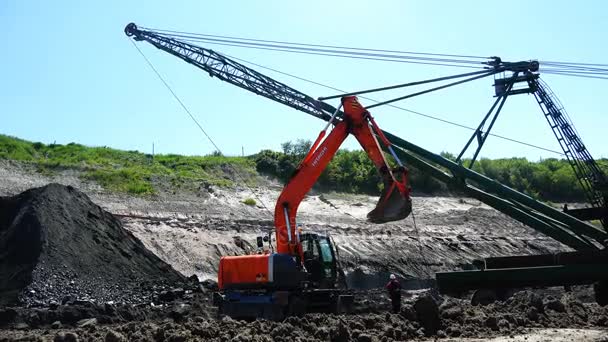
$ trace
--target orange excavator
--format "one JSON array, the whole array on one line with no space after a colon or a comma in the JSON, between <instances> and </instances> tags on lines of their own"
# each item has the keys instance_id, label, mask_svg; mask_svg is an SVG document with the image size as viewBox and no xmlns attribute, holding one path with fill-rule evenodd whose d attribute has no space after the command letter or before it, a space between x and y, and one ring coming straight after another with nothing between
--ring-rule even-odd
<instances>
[{"instance_id":1,"label":"orange excavator","mask_svg":"<svg viewBox=\"0 0 608 342\"><path fill-rule=\"evenodd\" d=\"M349 134L353 134L375 165L383 181L384 188L376 206L367 216L369 222L381 223L405 219L411 212L410 191L407 180L407 169L394 153L388 141L368 111L360 104L355 96L342 97L341 104L320 134L284 188L277 201L274 216L276 235L276 253L267 253L237 256L223 256L220 261L218 276L219 292L214 295L214 301L222 314L240 318L264 317L270 319L280 319L286 316L317 310L340 312L348 311L353 301L353 296L343 289L345 280L339 281L342 272L339 268L336 249L329 235L301 231L296 225L296 216L299 205ZM392 154L398 165L395 169L389 166L376 135ZM335 119L342 106L344 113L340 121ZM333 122L334 127L325 138L326 131ZM258 240L258 247L263 247L261 236Z\"/></svg>"},{"instance_id":2,"label":"orange excavator","mask_svg":"<svg viewBox=\"0 0 608 342\"><path fill-rule=\"evenodd\" d=\"M349 134L354 135L375 165L382 179L384 185L378 204L366 217L374 224L404 219L412 212L407 179L407 170L402 164L389 142L368 111L362 107L354 96L344 96L338 108L311 97L212 50L200 47L183 40L185 36L139 28L133 22L125 26L125 34L137 41L144 41L224 81L256 94L312 115L328 122L284 188L277 201L274 216L276 235L276 252L237 256L221 257L218 275L219 292L214 293L214 302L218 305L220 313L235 317L280 319L287 314L295 314L319 310L338 312L347 310L354 298L345 288L346 282L339 266L337 250L327 234L300 231L296 223L297 208ZM387 162L378 139L395 160L397 167L391 168ZM263 247L264 239L258 236L258 247ZM333 128L326 138L326 132L333 123Z\"/></svg>"}]
</instances>

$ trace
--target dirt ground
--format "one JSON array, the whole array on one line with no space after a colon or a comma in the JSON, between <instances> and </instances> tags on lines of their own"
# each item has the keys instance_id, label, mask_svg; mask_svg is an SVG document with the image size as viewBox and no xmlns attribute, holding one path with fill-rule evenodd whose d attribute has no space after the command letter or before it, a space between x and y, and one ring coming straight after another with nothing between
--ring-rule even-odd
<instances>
[{"instance_id":1,"label":"dirt ground","mask_svg":"<svg viewBox=\"0 0 608 342\"><path fill-rule=\"evenodd\" d=\"M96 341L100 340L111 341L401 341L405 340L434 341L438 340L455 341L608 341L608 317L605 309L583 301L578 294L587 292L584 287L569 293L554 289L550 291L525 291L517 293L510 299L485 306L471 306L467 301L450 298L439 299L431 297L424 291L407 292L400 314L390 314L382 307L371 308L368 312L348 315L308 314L301 317L289 317L281 322L258 320L251 322L234 320L227 317L218 319L209 313L203 301L196 297L192 299L178 298L160 305L156 309L150 307L128 308L114 306L96 309L93 304L66 304L53 309L21 309L22 322L0 330L0 341ZM51 323L32 322L32 316L43 318L45 310L58 312L57 320ZM75 312L87 312L76 321L64 321L68 308Z\"/></svg>"},{"instance_id":2,"label":"dirt ground","mask_svg":"<svg viewBox=\"0 0 608 342\"><path fill-rule=\"evenodd\" d=\"M219 340L251 341L278 340L339 340L374 341L439 338L450 340L534 341L553 340L594 341L607 340L603 328L608 322L605 310L590 302L587 288L573 294L558 290L538 293L524 292L510 302L492 304L485 307L472 307L466 299L435 298L429 308L435 327L425 327L424 306L414 309L420 298L426 298L424 287L435 271L468 268L474 259L492 256L542 253L566 250L565 247L475 200L450 196L432 197L419 195L413 197L414 215L402 222L373 225L364 220L366 213L374 207L377 197L312 192L300 206L298 220L306 229L330 233L338 246L340 257L346 269L349 284L362 291L358 304L361 310L350 316L312 314L300 319L281 322L239 322L225 318L218 321L209 303L209 290L202 287L165 289L146 298L146 303L134 304L110 302L101 303L77 298L48 305L0 309L0 322L11 320L0 332L0 340L49 340L62 341L85 340ZM82 181L75 170L66 170L50 176L37 173L34 167L0 160L0 196L15 195L30 188L54 182L72 186L84 192L95 203L118 217L122 226L140 240L147 249L186 277L196 275L200 280L215 279L220 256L249 252L256 237L273 230L272 211L281 186L270 181L252 192L247 188L225 189L201 186L198 192L162 191L154 197L140 198L107 192L96 184ZM381 290L365 290L380 287L385 283L389 273L397 273L411 290L400 315L387 314L389 303ZM253 198L257 205L250 206L243 203L246 198Z\"/></svg>"}]
</instances>

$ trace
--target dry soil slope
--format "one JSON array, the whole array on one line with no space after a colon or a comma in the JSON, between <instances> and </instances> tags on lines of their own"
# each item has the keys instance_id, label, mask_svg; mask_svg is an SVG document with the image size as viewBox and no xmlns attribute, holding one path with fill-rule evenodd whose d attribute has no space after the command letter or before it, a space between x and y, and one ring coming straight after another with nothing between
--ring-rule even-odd
<instances>
[{"instance_id":1,"label":"dry soil slope","mask_svg":"<svg viewBox=\"0 0 608 342\"><path fill-rule=\"evenodd\" d=\"M561 250L565 247L472 198L414 196L414 215L403 221L377 225L365 222L365 214L374 206L377 199L369 196L312 193L301 203L298 219L308 229L331 233L338 246L342 261L351 274L348 280L363 287L376 286L385 281L387 272L424 277L435 271L467 267L473 259L490 256L540 253ZM219 258L223 255L239 254L248 249L248 242L253 243L256 236L273 229L272 211L280 190L280 184L256 189L253 195L249 189L203 189L197 193L161 193L152 198L136 198L125 195L109 193L93 183L84 182L72 171L67 170L52 177L43 176L20 164L1 162L0 167L0 195L14 194L20 190L54 181L75 186L87 193L93 201L113 213L125 215L122 219L124 226L142 241L148 249L185 275L197 274L201 278L215 278ZM249 207L242 202L247 198L254 198L257 204Z\"/></svg>"}]
</instances>

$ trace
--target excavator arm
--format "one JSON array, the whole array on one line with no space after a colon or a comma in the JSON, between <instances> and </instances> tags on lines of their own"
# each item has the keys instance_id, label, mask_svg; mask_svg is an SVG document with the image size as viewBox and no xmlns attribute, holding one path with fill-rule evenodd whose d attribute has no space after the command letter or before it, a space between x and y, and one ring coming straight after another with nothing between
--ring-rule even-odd
<instances>
[{"instance_id":1,"label":"excavator arm","mask_svg":"<svg viewBox=\"0 0 608 342\"><path fill-rule=\"evenodd\" d=\"M277 252L302 256L302 250L296 225L296 218L298 207L305 196L312 187L337 151L349 134L354 135L374 164L383 180L384 189L377 205L367 216L370 222L379 223L399 220L408 216L411 212L411 200L409 196L409 187L407 183L407 168L400 166L391 170L385 158L376 136L378 134L385 139L366 109L361 106L355 96L341 98L345 116L338 122L328 136L322 141L325 135L323 130L302 162L301 162L278 198L275 208L275 221L277 248Z\"/></svg>"}]
</instances>

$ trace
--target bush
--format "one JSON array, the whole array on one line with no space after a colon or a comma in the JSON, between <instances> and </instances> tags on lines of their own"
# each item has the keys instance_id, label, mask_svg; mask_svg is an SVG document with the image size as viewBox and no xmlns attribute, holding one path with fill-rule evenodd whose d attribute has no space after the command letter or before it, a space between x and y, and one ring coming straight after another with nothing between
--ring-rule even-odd
<instances>
[{"instance_id":1,"label":"bush","mask_svg":"<svg viewBox=\"0 0 608 342\"><path fill-rule=\"evenodd\" d=\"M507 158L491 160L483 158L475 163L474 170L491 178L507 186L526 193L532 197L559 202L568 201L585 201L585 195L568 161L564 159L549 158L532 163L525 158ZM341 192L365 193L374 195L378 194L381 187L381 181L374 166L364 151L357 151L339 150L320 176L315 186L320 189ZM254 156L255 165L258 172L273 176L284 182L291 177L310 146L310 142L300 140L295 143L289 142L281 144L283 152L265 150ZM414 191L433 194L445 190L445 185L429 175L411 166L409 180ZM608 172L608 160L602 158L596 162L604 172ZM442 152L442 156L451 160L457 159L452 153ZM462 165L468 165L470 160L462 160ZM393 160L389 157L389 163Z\"/></svg>"},{"instance_id":2,"label":"bush","mask_svg":"<svg viewBox=\"0 0 608 342\"><path fill-rule=\"evenodd\" d=\"M256 205L256 201L255 200L251 198L249 198L245 199L242 203L243 203L249 206L254 206Z\"/></svg>"}]
</instances>

